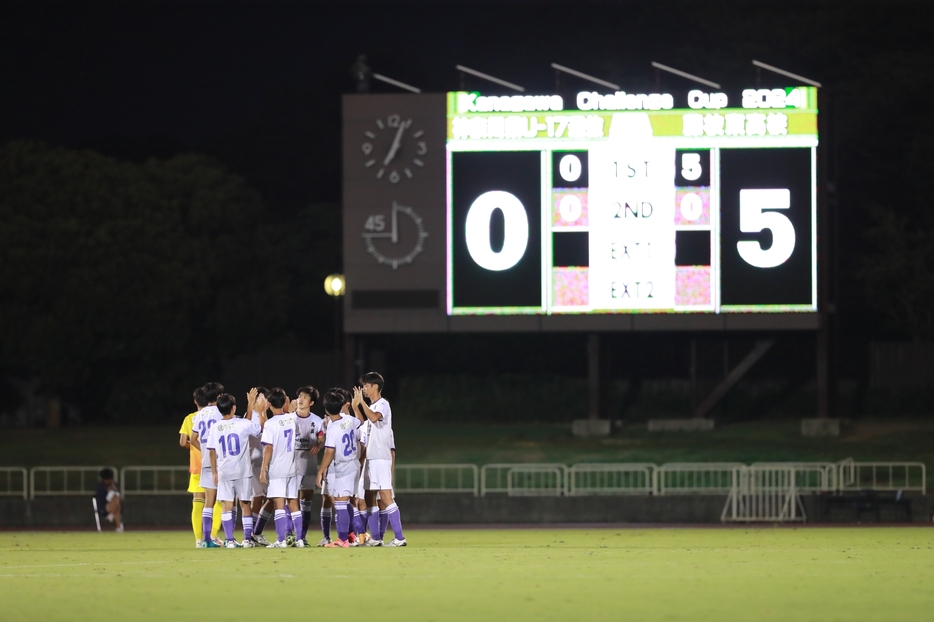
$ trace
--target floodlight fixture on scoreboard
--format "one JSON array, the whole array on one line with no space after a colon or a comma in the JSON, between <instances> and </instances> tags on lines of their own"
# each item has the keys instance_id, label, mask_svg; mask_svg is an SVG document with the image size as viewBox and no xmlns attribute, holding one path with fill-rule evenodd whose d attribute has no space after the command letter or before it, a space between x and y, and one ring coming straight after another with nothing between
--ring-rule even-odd
<instances>
[{"instance_id":1,"label":"floodlight fixture on scoreboard","mask_svg":"<svg viewBox=\"0 0 934 622\"><path fill-rule=\"evenodd\" d=\"M344 99L344 262L348 293L344 305L347 332L398 332L482 330L616 330L817 328L818 301L817 240L817 87L809 86L735 89L709 88L702 87L635 94L601 85L566 98L558 94L487 95L462 90L445 94L347 95ZM488 79L475 70L459 66L459 70Z\"/></svg>"}]
</instances>

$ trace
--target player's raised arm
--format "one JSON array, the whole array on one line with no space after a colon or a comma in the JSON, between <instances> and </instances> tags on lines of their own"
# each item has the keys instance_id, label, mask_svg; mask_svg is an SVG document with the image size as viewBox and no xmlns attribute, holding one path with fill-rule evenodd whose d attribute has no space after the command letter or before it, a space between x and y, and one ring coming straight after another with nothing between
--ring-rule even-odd
<instances>
[{"instance_id":1,"label":"player's raised arm","mask_svg":"<svg viewBox=\"0 0 934 622\"><path fill-rule=\"evenodd\" d=\"M353 404L356 410L359 410L363 415L365 417L374 423L382 419L382 414L374 411L369 408L363 399L362 388L358 387L353 387Z\"/></svg>"}]
</instances>

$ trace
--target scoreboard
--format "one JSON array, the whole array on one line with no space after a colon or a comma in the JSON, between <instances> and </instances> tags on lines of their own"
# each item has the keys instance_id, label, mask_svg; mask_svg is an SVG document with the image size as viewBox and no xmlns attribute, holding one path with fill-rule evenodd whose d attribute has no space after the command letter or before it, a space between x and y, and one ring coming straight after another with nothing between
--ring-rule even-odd
<instances>
[{"instance_id":1,"label":"scoreboard","mask_svg":"<svg viewBox=\"0 0 934 622\"><path fill-rule=\"evenodd\" d=\"M515 329L544 330L635 329L641 317L657 319L642 326L729 328L728 318L759 316L759 322L733 323L734 327L812 327L817 309L817 93L814 87L797 86L778 89L744 89L734 92L689 91L678 93L579 92L574 98L555 95L486 96L475 92L454 92L443 95L345 96L345 268L349 296L344 308L348 331Z\"/></svg>"},{"instance_id":2,"label":"scoreboard","mask_svg":"<svg viewBox=\"0 0 934 622\"><path fill-rule=\"evenodd\" d=\"M688 101L698 108L676 109L671 94L579 93L576 110L563 110L563 103L552 97L481 97L472 93L451 93L448 97L449 284L447 301L449 314L658 313L708 313L762 311L816 311L816 91L811 87L744 92L743 107L730 108L727 94L691 91Z\"/></svg>"}]
</instances>

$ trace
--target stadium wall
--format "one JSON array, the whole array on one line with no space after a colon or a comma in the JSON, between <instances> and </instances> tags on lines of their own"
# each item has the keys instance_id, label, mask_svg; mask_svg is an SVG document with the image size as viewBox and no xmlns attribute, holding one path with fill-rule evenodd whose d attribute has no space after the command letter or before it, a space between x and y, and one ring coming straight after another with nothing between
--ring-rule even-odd
<instances>
[{"instance_id":1,"label":"stadium wall","mask_svg":"<svg viewBox=\"0 0 934 622\"><path fill-rule=\"evenodd\" d=\"M707 524L718 523L726 500L726 495L575 497L518 497L496 496L477 497L457 494L410 494L397 497L406 524L538 524L561 523L660 523ZM90 496L44 497L31 500L16 498L0 498L0 529L40 528L94 528ZM188 496L130 496L126 501L124 514L129 530L145 527L184 529L188 527L191 504ZM911 521L930 523L934 503L929 495L905 495L911 502ZM829 513L829 523L875 522L874 512L841 507ZM810 523L820 522L821 515L818 497L806 494L802 499ZM878 522L900 522L906 519L891 506L881 506Z\"/></svg>"}]
</instances>

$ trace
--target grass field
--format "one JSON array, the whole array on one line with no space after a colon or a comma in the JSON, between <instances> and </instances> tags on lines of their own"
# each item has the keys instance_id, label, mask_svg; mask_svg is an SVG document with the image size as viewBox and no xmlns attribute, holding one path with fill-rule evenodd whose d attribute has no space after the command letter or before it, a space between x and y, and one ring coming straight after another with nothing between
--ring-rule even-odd
<instances>
[{"instance_id":1,"label":"grass field","mask_svg":"<svg viewBox=\"0 0 934 622\"><path fill-rule=\"evenodd\" d=\"M405 549L195 550L188 532L66 533L0 533L1 619L6 620L211 620L223 611L226 618L290 620L297 616L383 620L563 620L822 620L931 620L934 616L934 529L928 528L762 528L644 529L409 530Z\"/></svg>"}]
</instances>

